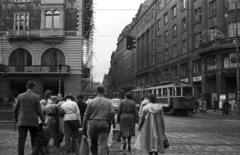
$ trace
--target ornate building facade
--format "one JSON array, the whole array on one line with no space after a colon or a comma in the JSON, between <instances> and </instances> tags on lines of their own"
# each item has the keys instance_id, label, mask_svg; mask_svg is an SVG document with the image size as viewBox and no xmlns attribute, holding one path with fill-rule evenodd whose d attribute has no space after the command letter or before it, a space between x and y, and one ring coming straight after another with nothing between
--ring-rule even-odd
<instances>
[{"instance_id":1,"label":"ornate building facade","mask_svg":"<svg viewBox=\"0 0 240 155\"><path fill-rule=\"evenodd\" d=\"M0 51L0 63L4 66L0 71L0 95L5 96L12 97L26 90L26 81L33 80L37 82L37 88L36 93L42 96L45 90L50 89L56 96L59 92L63 94L72 93L75 97L82 92L82 81L83 35L83 0L1 0L0 3Z\"/></svg>"}]
</instances>

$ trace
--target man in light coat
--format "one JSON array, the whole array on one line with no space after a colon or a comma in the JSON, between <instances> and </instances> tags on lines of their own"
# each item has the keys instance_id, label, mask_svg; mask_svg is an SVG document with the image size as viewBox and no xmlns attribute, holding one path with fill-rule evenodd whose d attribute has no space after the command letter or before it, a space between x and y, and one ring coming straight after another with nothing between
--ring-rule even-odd
<instances>
[{"instance_id":1,"label":"man in light coat","mask_svg":"<svg viewBox=\"0 0 240 155\"><path fill-rule=\"evenodd\" d=\"M32 148L34 148L34 140L37 134L38 126L39 125L38 116L39 116L42 122L46 122L44 120L43 112L42 114L40 103L40 99L38 95L33 92L35 88L36 84L36 83L32 81L28 81L27 84L27 90L26 92L19 95L18 98L16 106L14 108L14 112L15 122L18 122L18 131L19 135L18 140L18 155L24 155L24 151L25 143L27 137L27 133L29 129L31 139Z\"/></svg>"}]
</instances>

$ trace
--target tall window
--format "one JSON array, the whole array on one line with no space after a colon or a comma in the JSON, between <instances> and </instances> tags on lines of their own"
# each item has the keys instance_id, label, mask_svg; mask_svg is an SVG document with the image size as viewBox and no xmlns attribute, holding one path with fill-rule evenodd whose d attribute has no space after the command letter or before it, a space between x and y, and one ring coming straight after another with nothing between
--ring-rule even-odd
<instances>
[{"instance_id":1,"label":"tall window","mask_svg":"<svg viewBox=\"0 0 240 155\"><path fill-rule=\"evenodd\" d=\"M168 40L168 31L165 31L165 42L169 41Z\"/></svg>"},{"instance_id":2,"label":"tall window","mask_svg":"<svg viewBox=\"0 0 240 155\"><path fill-rule=\"evenodd\" d=\"M45 28L60 28L60 13L57 9L56 11L46 11L45 16Z\"/></svg>"},{"instance_id":3,"label":"tall window","mask_svg":"<svg viewBox=\"0 0 240 155\"><path fill-rule=\"evenodd\" d=\"M158 38L158 46L161 46L161 40L162 42L161 38L161 35L159 35Z\"/></svg>"},{"instance_id":4,"label":"tall window","mask_svg":"<svg viewBox=\"0 0 240 155\"><path fill-rule=\"evenodd\" d=\"M177 78L177 66L175 66L171 68L172 78L174 78L172 79Z\"/></svg>"},{"instance_id":5,"label":"tall window","mask_svg":"<svg viewBox=\"0 0 240 155\"><path fill-rule=\"evenodd\" d=\"M202 41L202 33L200 32L198 33L196 33L195 36L195 46L197 49Z\"/></svg>"},{"instance_id":6,"label":"tall window","mask_svg":"<svg viewBox=\"0 0 240 155\"><path fill-rule=\"evenodd\" d=\"M187 40L183 40L182 43L182 52L185 53L187 52Z\"/></svg>"},{"instance_id":7,"label":"tall window","mask_svg":"<svg viewBox=\"0 0 240 155\"><path fill-rule=\"evenodd\" d=\"M15 30L28 30L29 28L29 14L27 13L16 13L15 15L14 13Z\"/></svg>"},{"instance_id":8,"label":"tall window","mask_svg":"<svg viewBox=\"0 0 240 155\"><path fill-rule=\"evenodd\" d=\"M161 28L161 19L159 19L158 22L158 30L162 29Z\"/></svg>"},{"instance_id":9,"label":"tall window","mask_svg":"<svg viewBox=\"0 0 240 155\"><path fill-rule=\"evenodd\" d=\"M200 7L197 9L195 9L195 22L201 22L202 20L202 8Z\"/></svg>"},{"instance_id":10,"label":"tall window","mask_svg":"<svg viewBox=\"0 0 240 155\"><path fill-rule=\"evenodd\" d=\"M169 54L169 50L167 49L165 49L165 60L168 60Z\"/></svg>"},{"instance_id":11,"label":"tall window","mask_svg":"<svg viewBox=\"0 0 240 155\"><path fill-rule=\"evenodd\" d=\"M173 53L173 57L176 57L177 55L177 45L175 45L177 44L173 45L173 50L172 48Z\"/></svg>"},{"instance_id":12,"label":"tall window","mask_svg":"<svg viewBox=\"0 0 240 155\"><path fill-rule=\"evenodd\" d=\"M172 12L173 18L177 16L177 9L176 5L172 8Z\"/></svg>"},{"instance_id":13,"label":"tall window","mask_svg":"<svg viewBox=\"0 0 240 155\"><path fill-rule=\"evenodd\" d=\"M164 24L167 24L168 22L168 13L164 14Z\"/></svg>"},{"instance_id":14,"label":"tall window","mask_svg":"<svg viewBox=\"0 0 240 155\"><path fill-rule=\"evenodd\" d=\"M182 2L181 1L182 5L182 8L183 10L186 9L186 4L187 6L186 2L187 4L186 0L181 0Z\"/></svg>"},{"instance_id":15,"label":"tall window","mask_svg":"<svg viewBox=\"0 0 240 155\"><path fill-rule=\"evenodd\" d=\"M189 70L187 62L186 64L182 64L180 68L181 72L181 76L185 76L184 77L188 76L188 72Z\"/></svg>"},{"instance_id":16,"label":"tall window","mask_svg":"<svg viewBox=\"0 0 240 155\"><path fill-rule=\"evenodd\" d=\"M214 27L210 28L210 40L215 40L217 36L217 27Z\"/></svg>"},{"instance_id":17,"label":"tall window","mask_svg":"<svg viewBox=\"0 0 240 155\"><path fill-rule=\"evenodd\" d=\"M217 13L217 5L216 0L214 0L210 2L209 5L209 17L215 16Z\"/></svg>"},{"instance_id":18,"label":"tall window","mask_svg":"<svg viewBox=\"0 0 240 155\"><path fill-rule=\"evenodd\" d=\"M173 27L173 36L174 38L177 34L177 26L175 24Z\"/></svg>"},{"instance_id":19,"label":"tall window","mask_svg":"<svg viewBox=\"0 0 240 155\"><path fill-rule=\"evenodd\" d=\"M229 33L229 37L235 37L236 35L236 28L238 31L238 37L240 34L240 22L234 22L236 23L231 23L228 25Z\"/></svg>"},{"instance_id":20,"label":"tall window","mask_svg":"<svg viewBox=\"0 0 240 155\"><path fill-rule=\"evenodd\" d=\"M18 49L12 52L9 58L9 65L20 66L31 66L32 64L32 59L31 54L26 50L21 48L19 49Z\"/></svg>"},{"instance_id":21,"label":"tall window","mask_svg":"<svg viewBox=\"0 0 240 155\"><path fill-rule=\"evenodd\" d=\"M50 48L52 49L47 49L49 50L45 51L42 57L42 65L55 65L53 66L57 65L62 64L60 65L65 65L65 57L61 50L54 48Z\"/></svg>"},{"instance_id":22,"label":"tall window","mask_svg":"<svg viewBox=\"0 0 240 155\"><path fill-rule=\"evenodd\" d=\"M182 31L184 31L188 28L187 27L186 17L182 19Z\"/></svg>"},{"instance_id":23,"label":"tall window","mask_svg":"<svg viewBox=\"0 0 240 155\"><path fill-rule=\"evenodd\" d=\"M193 64L193 72L194 74L202 72L201 71L201 60L196 60L198 61L194 61Z\"/></svg>"},{"instance_id":24,"label":"tall window","mask_svg":"<svg viewBox=\"0 0 240 155\"><path fill-rule=\"evenodd\" d=\"M206 69L208 70L212 70L217 69L217 65L216 64L217 60L216 57L209 57L207 58L207 62L206 66L207 64Z\"/></svg>"}]
</instances>

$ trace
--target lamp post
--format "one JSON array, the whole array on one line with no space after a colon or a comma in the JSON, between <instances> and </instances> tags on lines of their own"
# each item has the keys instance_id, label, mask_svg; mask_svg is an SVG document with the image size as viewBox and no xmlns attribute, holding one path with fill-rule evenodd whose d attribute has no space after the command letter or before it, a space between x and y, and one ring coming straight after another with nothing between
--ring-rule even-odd
<instances>
[{"instance_id":1,"label":"lamp post","mask_svg":"<svg viewBox=\"0 0 240 155\"><path fill-rule=\"evenodd\" d=\"M61 79L62 65L60 63L58 67L59 75L59 94L61 94Z\"/></svg>"}]
</instances>

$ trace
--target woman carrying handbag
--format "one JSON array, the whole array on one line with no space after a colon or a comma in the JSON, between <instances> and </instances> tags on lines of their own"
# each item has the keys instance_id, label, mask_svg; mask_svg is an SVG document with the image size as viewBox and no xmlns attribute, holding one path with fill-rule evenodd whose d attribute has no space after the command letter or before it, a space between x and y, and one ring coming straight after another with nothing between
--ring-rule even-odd
<instances>
[{"instance_id":1,"label":"woman carrying handbag","mask_svg":"<svg viewBox=\"0 0 240 155\"><path fill-rule=\"evenodd\" d=\"M135 148L144 152L148 152L149 154L150 155L157 155L159 151L159 153L164 153L164 149L168 147L169 146L168 139L167 141L164 131L165 133L165 127L163 111L162 106L158 104L154 104L156 103L156 99L155 95L151 94L150 96L149 94L149 103L145 106L143 108L140 118L138 130L140 131L137 138L136 142L134 146Z\"/></svg>"}]
</instances>

